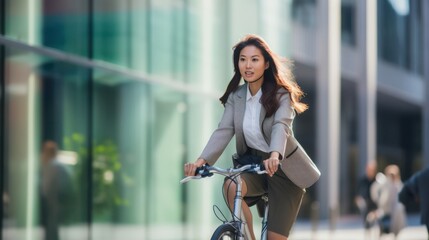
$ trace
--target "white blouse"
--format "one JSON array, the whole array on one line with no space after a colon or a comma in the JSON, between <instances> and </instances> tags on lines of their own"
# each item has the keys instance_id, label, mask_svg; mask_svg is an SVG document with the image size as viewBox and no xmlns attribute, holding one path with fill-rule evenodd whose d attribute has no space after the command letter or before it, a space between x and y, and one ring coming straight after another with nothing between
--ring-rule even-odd
<instances>
[{"instance_id":1,"label":"white blouse","mask_svg":"<svg viewBox=\"0 0 429 240\"><path fill-rule=\"evenodd\" d=\"M260 103L260 99L262 95L261 89L253 96L252 96L248 85L246 100L246 105L244 118L243 123L243 130L246 143L248 147L259 150L265 152L269 152L269 146L266 142L263 136L260 124L259 123L260 115L262 104Z\"/></svg>"}]
</instances>

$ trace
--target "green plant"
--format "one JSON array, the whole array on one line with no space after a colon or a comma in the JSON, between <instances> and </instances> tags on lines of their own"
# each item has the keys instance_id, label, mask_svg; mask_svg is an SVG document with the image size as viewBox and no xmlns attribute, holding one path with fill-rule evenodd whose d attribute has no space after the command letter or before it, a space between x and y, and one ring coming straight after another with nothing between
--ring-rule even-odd
<instances>
[{"instance_id":1,"label":"green plant","mask_svg":"<svg viewBox=\"0 0 429 240\"><path fill-rule=\"evenodd\" d=\"M74 167L74 182L78 189L85 189L81 184L89 182L86 178L87 174L87 171L92 171L92 201L94 213L99 216L109 214L114 208L128 205L128 200L122 197L121 194L120 189L125 186L129 186L133 185L133 180L123 171L119 152L117 146L112 140L105 140L93 144L92 157L93 160L91 169L88 169L87 161L89 161L88 154L88 148L85 136L79 133L75 133L68 137L64 137L64 146L65 150L77 152L78 158L77 164Z\"/></svg>"}]
</instances>

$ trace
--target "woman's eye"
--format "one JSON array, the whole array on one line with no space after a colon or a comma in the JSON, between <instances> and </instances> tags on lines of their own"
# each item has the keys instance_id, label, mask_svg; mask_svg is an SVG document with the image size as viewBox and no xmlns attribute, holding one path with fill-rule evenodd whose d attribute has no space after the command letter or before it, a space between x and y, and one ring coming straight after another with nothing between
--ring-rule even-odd
<instances>
[{"instance_id":1,"label":"woman's eye","mask_svg":"<svg viewBox=\"0 0 429 240\"><path fill-rule=\"evenodd\" d=\"M256 62L260 60L256 58L251 60L254 62Z\"/></svg>"},{"instance_id":2,"label":"woman's eye","mask_svg":"<svg viewBox=\"0 0 429 240\"><path fill-rule=\"evenodd\" d=\"M245 59L243 58L238 59L241 61L245 61Z\"/></svg>"}]
</instances>

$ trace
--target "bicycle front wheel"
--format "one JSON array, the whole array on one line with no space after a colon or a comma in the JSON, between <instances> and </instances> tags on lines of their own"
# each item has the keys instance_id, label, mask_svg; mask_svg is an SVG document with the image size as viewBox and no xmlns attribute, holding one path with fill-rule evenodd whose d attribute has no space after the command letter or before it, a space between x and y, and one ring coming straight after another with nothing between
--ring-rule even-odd
<instances>
[{"instance_id":1,"label":"bicycle front wheel","mask_svg":"<svg viewBox=\"0 0 429 240\"><path fill-rule=\"evenodd\" d=\"M216 229L211 238L211 240L234 240L238 239L238 236L237 236L235 227L228 223L220 225L217 229Z\"/></svg>"}]
</instances>

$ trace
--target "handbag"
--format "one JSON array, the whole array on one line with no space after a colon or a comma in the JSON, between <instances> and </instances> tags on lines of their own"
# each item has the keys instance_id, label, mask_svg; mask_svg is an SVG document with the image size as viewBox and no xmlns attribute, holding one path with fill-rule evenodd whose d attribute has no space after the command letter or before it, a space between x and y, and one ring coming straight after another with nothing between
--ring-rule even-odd
<instances>
[{"instance_id":1,"label":"handbag","mask_svg":"<svg viewBox=\"0 0 429 240\"><path fill-rule=\"evenodd\" d=\"M321 174L319 170L312 160L305 151L291 132L288 136L285 157L281 161L281 169L290 180L296 185L301 188L307 188L311 186L319 180Z\"/></svg>"}]
</instances>

